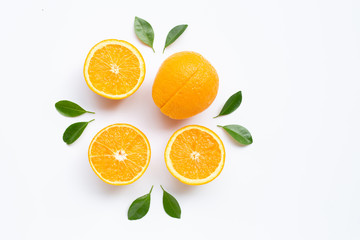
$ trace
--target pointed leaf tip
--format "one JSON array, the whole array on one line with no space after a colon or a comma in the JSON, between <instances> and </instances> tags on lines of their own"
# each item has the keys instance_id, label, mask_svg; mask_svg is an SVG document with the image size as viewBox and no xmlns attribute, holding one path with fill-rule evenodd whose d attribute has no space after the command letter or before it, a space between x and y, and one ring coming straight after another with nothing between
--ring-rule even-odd
<instances>
[{"instance_id":1,"label":"pointed leaf tip","mask_svg":"<svg viewBox=\"0 0 360 240\"><path fill-rule=\"evenodd\" d=\"M250 133L245 127L238 125L232 124L234 125L230 125L220 126L221 127L235 140L239 143L243 145L249 145L253 143L253 141L252 137Z\"/></svg>"},{"instance_id":2,"label":"pointed leaf tip","mask_svg":"<svg viewBox=\"0 0 360 240\"><path fill-rule=\"evenodd\" d=\"M227 115L235 111L240 105L242 101L242 93L243 92L239 91L234 94L227 100L219 114L214 118L221 116Z\"/></svg>"},{"instance_id":3,"label":"pointed leaf tip","mask_svg":"<svg viewBox=\"0 0 360 240\"><path fill-rule=\"evenodd\" d=\"M166 213L170 216L174 218L181 218L181 209L179 204L177 200L172 195L165 191L163 187L160 185L163 191L163 206Z\"/></svg>"},{"instance_id":4,"label":"pointed leaf tip","mask_svg":"<svg viewBox=\"0 0 360 240\"><path fill-rule=\"evenodd\" d=\"M168 34L166 40L165 45L163 49L163 54L166 48L173 43L181 36L188 26L187 24L182 24L184 25L178 25L171 29Z\"/></svg>"},{"instance_id":5,"label":"pointed leaf tip","mask_svg":"<svg viewBox=\"0 0 360 240\"><path fill-rule=\"evenodd\" d=\"M154 36L154 32L152 27L150 24L150 23L143 19L136 16L134 22L134 29L137 36L142 42L152 48L153 52L155 52L154 47L153 49Z\"/></svg>"}]
</instances>

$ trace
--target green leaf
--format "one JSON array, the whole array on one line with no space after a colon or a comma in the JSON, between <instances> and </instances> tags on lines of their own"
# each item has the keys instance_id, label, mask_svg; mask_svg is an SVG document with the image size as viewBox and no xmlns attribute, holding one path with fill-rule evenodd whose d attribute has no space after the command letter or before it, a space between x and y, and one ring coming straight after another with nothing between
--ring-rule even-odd
<instances>
[{"instance_id":1,"label":"green leaf","mask_svg":"<svg viewBox=\"0 0 360 240\"><path fill-rule=\"evenodd\" d=\"M78 122L71 125L66 129L63 135L63 141L68 144L72 144L74 142L80 137L84 130L90 122L94 121L94 119L88 122Z\"/></svg>"},{"instance_id":2,"label":"green leaf","mask_svg":"<svg viewBox=\"0 0 360 240\"><path fill-rule=\"evenodd\" d=\"M165 44L163 51L164 52L166 47L167 47L173 43L176 39L180 37L183 32L185 31L188 26L187 24L183 24L185 25L180 25L176 26L170 30L167 36Z\"/></svg>"},{"instance_id":3,"label":"green leaf","mask_svg":"<svg viewBox=\"0 0 360 240\"><path fill-rule=\"evenodd\" d=\"M242 101L242 93L243 92L239 91L238 92L232 95L226 102L219 114L215 117L214 118L225 115L227 115L235 111L240 105Z\"/></svg>"},{"instance_id":4,"label":"green leaf","mask_svg":"<svg viewBox=\"0 0 360 240\"><path fill-rule=\"evenodd\" d=\"M94 114L94 112L87 111L85 110L77 104L67 100L60 100L62 101L58 101L55 105L55 109L56 108L58 112L65 116L70 117L74 117L79 116L85 113L90 113Z\"/></svg>"},{"instance_id":5,"label":"green leaf","mask_svg":"<svg viewBox=\"0 0 360 240\"><path fill-rule=\"evenodd\" d=\"M128 219L131 220L136 220L140 219L146 215L148 213L150 205L150 197L153 187L154 186L152 186L149 193L145 195L138 198L134 201L132 203L128 210Z\"/></svg>"},{"instance_id":6,"label":"green leaf","mask_svg":"<svg viewBox=\"0 0 360 240\"><path fill-rule=\"evenodd\" d=\"M232 136L235 140L241 144L246 145L252 144L254 142L250 133L246 128L239 125L229 125L223 126L217 125L217 126L222 128Z\"/></svg>"},{"instance_id":7,"label":"green leaf","mask_svg":"<svg viewBox=\"0 0 360 240\"><path fill-rule=\"evenodd\" d=\"M137 36L142 42L151 47L154 52L155 52L153 47L154 37L154 32L152 26L145 20L138 17L135 17L134 25L134 29Z\"/></svg>"},{"instance_id":8,"label":"green leaf","mask_svg":"<svg viewBox=\"0 0 360 240\"><path fill-rule=\"evenodd\" d=\"M163 187L160 185L163 191L163 206L166 213L170 216L174 218L180 218L181 214L181 210L180 206L178 202L172 195L165 191Z\"/></svg>"}]
</instances>

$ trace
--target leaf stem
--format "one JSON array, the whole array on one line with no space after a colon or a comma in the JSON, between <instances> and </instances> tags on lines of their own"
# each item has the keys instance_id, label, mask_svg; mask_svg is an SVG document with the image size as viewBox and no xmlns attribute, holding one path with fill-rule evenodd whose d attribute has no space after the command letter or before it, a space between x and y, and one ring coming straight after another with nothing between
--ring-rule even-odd
<instances>
[{"instance_id":1,"label":"leaf stem","mask_svg":"<svg viewBox=\"0 0 360 240\"><path fill-rule=\"evenodd\" d=\"M87 111L85 112L88 113L95 114L95 112Z\"/></svg>"},{"instance_id":2,"label":"leaf stem","mask_svg":"<svg viewBox=\"0 0 360 240\"><path fill-rule=\"evenodd\" d=\"M150 190L149 194L151 194L151 193L153 189L153 184Z\"/></svg>"},{"instance_id":3,"label":"leaf stem","mask_svg":"<svg viewBox=\"0 0 360 240\"><path fill-rule=\"evenodd\" d=\"M93 119L89 121L87 122L89 123L95 120L96 119Z\"/></svg>"},{"instance_id":4,"label":"leaf stem","mask_svg":"<svg viewBox=\"0 0 360 240\"><path fill-rule=\"evenodd\" d=\"M155 51L153 47L152 48L152 49L155 54Z\"/></svg>"},{"instance_id":5,"label":"leaf stem","mask_svg":"<svg viewBox=\"0 0 360 240\"><path fill-rule=\"evenodd\" d=\"M217 126L217 127L221 127L222 128L224 126L218 125Z\"/></svg>"},{"instance_id":6,"label":"leaf stem","mask_svg":"<svg viewBox=\"0 0 360 240\"><path fill-rule=\"evenodd\" d=\"M218 116L213 117L214 119L220 116L221 115L216 115Z\"/></svg>"},{"instance_id":7,"label":"leaf stem","mask_svg":"<svg viewBox=\"0 0 360 240\"><path fill-rule=\"evenodd\" d=\"M165 191L163 187L162 186L161 184L160 187L161 187L163 191Z\"/></svg>"}]
</instances>

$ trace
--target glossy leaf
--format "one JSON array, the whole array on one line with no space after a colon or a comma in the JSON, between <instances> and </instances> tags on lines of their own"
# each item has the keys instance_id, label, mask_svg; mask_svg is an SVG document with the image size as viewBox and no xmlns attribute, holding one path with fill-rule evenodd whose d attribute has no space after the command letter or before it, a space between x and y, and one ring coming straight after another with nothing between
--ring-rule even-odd
<instances>
[{"instance_id":1,"label":"glossy leaf","mask_svg":"<svg viewBox=\"0 0 360 240\"><path fill-rule=\"evenodd\" d=\"M252 137L250 133L246 128L239 125L229 125L223 126L217 125L217 126L222 128L239 143L244 145L248 145L253 143L253 141Z\"/></svg>"},{"instance_id":2,"label":"glossy leaf","mask_svg":"<svg viewBox=\"0 0 360 240\"><path fill-rule=\"evenodd\" d=\"M174 218L180 218L181 216L181 210L180 206L178 202L172 195L165 191L163 187L161 185L161 187L163 191L163 206L166 213L170 216Z\"/></svg>"},{"instance_id":3,"label":"glossy leaf","mask_svg":"<svg viewBox=\"0 0 360 240\"><path fill-rule=\"evenodd\" d=\"M150 205L151 194L153 187L154 186L152 186L149 193L145 195L140 197L133 201L133 202L129 208L128 213L128 219L131 220L136 220L140 219L146 215L148 213Z\"/></svg>"},{"instance_id":4,"label":"glossy leaf","mask_svg":"<svg viewBox=\"0 0 360 240\"><path fill-rule=\"evenodd\" d=\"M135 17L134 25L134 29L137 36L143 43L151 47L154 52L155 52L154 47L153 49L154 36L154 32L152 26L145 20L138 17Z\"/></svg>"},{"instance_id":5,"label":"glossy leaf","mask_svg":"<svg viewBox=\"0 0 360 240\"><path fill-rule=\"evenodd\" d=\"M81 135L87 126L90 122L94 121L94 119L88 122L78 122L71 125L66 129L63 135L63 141L68 144L71 144L77 140Z\"/></svg>"},{"instance_id":6,"label":"glossy leaf","mask_svg":"<svg viewBox=\"0 0 360 240\"><path fill-rule=\"evenodd\" d=\"M238 92L232 95L226 102L222 109L218 115L219 116L213 117L215 118L220 116L227 115L235 111L240 105L242 101L242 93L243 92L239 91Z\"/></svg>"},{"instance_id":7,"label":"glossy leaf","mask_svg":"<svg viewBox=\"0 0 360 240\"><path fill-rule=\"evenodd\" d=\"M58 112L65 116L70 117L74 117L79 116L85 113L90 113L94 114L94 112L87 111L81 107L77 104L73 102L66 100L60 100L62 101L58 101L55 105L55 109L56 108Z\"/></svg>"},{"instance_id":8,"label":"glossy leaf","mask_svg":"<svg viewBox=\"0 0 360 240\"><path fill-rule=\"evenodd\" d=\"M176 26L170 30L167 36L165 44L163 51L164 52L166 47L167 47L172 44L175 40L179 38L186 29L189 26L186 24L182 25L180 25Z\"/></svg>"}]
</instances>

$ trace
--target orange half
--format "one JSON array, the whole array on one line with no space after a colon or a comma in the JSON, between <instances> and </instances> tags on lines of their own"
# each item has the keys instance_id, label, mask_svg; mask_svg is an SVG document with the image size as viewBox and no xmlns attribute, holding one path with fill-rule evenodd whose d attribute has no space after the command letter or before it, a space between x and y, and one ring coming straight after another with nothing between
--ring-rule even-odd
<instances>
[{"instance_id":1,"label":"orange half","mask_svg":"<svg viewBox=\"0 0 360 240\"><path fill-rule=\"evenodd\" d=\"M185 184L194 185L198 185L207 183L215 179L221 172L224 166L225 156L225 151L224 146L220 138L212 131L206 127L195 125L190 125L180 129L173 134L168 143L165 150L165 160L167 168L173 176Z\"/></svg>"},{"instance_id":2,"label":"orange half","mask_svg":"<svg viewBox=\"0 0 360 240\"><path fill-rule=\"evenodd\" d=\"M122 99L131 95L139 88L143 81L145 76L145 63L143 58L139 51L131 44L123 40L109 39L100 42L93 47L88 54L84 66L84 76L87 84L92 91L104 97L112 99Z\"/></svg>"},{"instance_id":3,"label":"orange half","mask_svg":"<svg viewBox=\"0 0 360 240\"><path fill-rule=\"evenodd\" d=\"M140 130L133 126L128 124L113 124L103 129L95 135L90 144L88 152L89 161L92 168L98 177L105 182L114 185L126 185L134 182L143 175L149 165L151 153L149 141L146 137Z\"/></svg>"}]
</instances>

